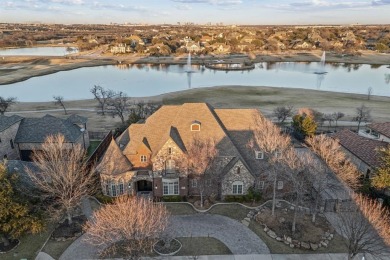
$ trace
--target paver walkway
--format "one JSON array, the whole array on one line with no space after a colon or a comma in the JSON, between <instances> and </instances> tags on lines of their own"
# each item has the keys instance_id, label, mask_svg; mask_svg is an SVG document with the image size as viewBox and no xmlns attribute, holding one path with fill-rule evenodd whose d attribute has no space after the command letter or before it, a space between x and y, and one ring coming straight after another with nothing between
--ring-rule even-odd
<instances>
[{"instance_id":1,"label":"paver walkway","mask_svg":"<svg viewBox=\"0 0 390 260\"><path fill-rule=\"evenodd\" d=\"M239 222L224 216L208 214L195 214L197 215L171 216L171 229L175 237L212 237L218 239L226 245L230 249L233 254L268 254L269 250L265 243L254 233L248 228ZM96 248L84 241L85 234L84 234L69 246L61 256L60 260L86 259L97 258L98 256Z\"/></svg>"}]
</instances>

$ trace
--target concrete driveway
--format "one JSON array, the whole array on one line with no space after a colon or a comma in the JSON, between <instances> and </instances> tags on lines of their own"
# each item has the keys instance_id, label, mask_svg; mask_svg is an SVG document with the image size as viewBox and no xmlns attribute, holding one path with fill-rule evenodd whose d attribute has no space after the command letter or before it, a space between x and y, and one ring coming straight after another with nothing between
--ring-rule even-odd
<instances>
[{"instance_id":1,"label":"concrete driveway","mask_svg":"<svg viewBox=\"0 0 390 260\"><path fill-rule=\"evenodd\" d=\"M269 254L269 249L259 237L248 228L239 222L224 216L209 214L196 214L192 215L171 216L170 227L175 237L212 237L217 239L224 243L229 248L233 254L238 254L242 255L247 254ZM62 260L85 259L98 258L98 249L84 241L85 234L84 234L69 246L61 256L59 259Z\"/></svg>"},{"instance_id":2,"label":"concrete driveway","mask_svg":"<svg viewBox=\"0 0 390 260\"><path fill-rule=\"evenodd\" d=\"M217 239L224 243L231 251L234 255L253 254L269 254L270 252L265 243L254 233L250 229L239 222L225 216L209 214L196 214L192 215L184 215L172 216L171 219L170 225L172 225L172 231L175 237L212 237Z\"/></svg>"}]
</instances>

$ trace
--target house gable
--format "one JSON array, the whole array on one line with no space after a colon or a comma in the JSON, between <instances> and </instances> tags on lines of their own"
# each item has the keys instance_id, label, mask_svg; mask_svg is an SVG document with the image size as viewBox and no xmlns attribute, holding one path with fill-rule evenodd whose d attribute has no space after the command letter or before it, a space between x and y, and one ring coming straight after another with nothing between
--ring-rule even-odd
<instances>
[{"instance_id":1,"label":"house gable","mask_svg":"<svg viewBox=\"0 0 390 260\"><path fill-rule=\"evenodd\" d=\"M241 195L239 194L234 194L233 188L233 184L238 183L242 183L242 194L246 194L249 188L253 186L255 178L250 172L243 161L239 158L233 158L229 163L224 170L225 173L222 180L222 196L231 195Z\"/></svg>"},{"instance_id":2,"label":"house gable","mask_svg":"<svg viewBox=\"0 0 390 260\"><path fill-rule=\"evenodd\" d=\"M175 165L175 168L181 168L180 165L185 160L185 156L184 152L180 146L178 146L176 142L171 138L169 138L162 146L160 150L157 153L152 159L153 167L153 171L158 172L162 172L166 170L168 160L173 160Z\"/></svg>"}]
</instances>

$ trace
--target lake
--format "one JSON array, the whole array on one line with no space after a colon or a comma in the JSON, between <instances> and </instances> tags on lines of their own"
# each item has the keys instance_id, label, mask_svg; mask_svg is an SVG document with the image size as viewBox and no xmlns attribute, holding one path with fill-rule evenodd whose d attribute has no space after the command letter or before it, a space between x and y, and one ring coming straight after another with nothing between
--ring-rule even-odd
<instances>
[{"instance_id":1,"label":"lake","mask_svg":"<svg viewBox=\"0 0 390 260\"><path fill-rule=\"evenodd\" d=\"M77 48L71 47L73 50L69 52L67 51L67 47L33 47L31 48L24 48L4 49L0 49L0 56L64 56L68 54L76 53L78 52Z\"/></svg>"},{"instance_id":2,"label":"lake","mask_svg":"<svg viewBox=\"0 0 390 260\"><path fill-rule=\"evenodd\" d=\"M328 91L366 94L369 87L373 90L372 95L390 96L390 69L385 65L328 63L323 67L318 62L265 62L256 64L255 69L248 71L219 71L208 69L203 66L192 66L193 72L187 73L187 66L179 65L148 65L144 64L130 65L115 65L82 68L33 78L25 81L6 85L0 85L0 95L6 97L12 96L17 97L19 101L53 101L53 95L62 95L65 100L88 99L94 98L89 90L95 85L99 85L105 88L125 92L129 96L137 97L152 96L170 92L185 90L191 88L197 88L228 85L263 86L310 89ZM326 72L326 74L315 74L319 72Z\"/></svg>"}]
</instances>

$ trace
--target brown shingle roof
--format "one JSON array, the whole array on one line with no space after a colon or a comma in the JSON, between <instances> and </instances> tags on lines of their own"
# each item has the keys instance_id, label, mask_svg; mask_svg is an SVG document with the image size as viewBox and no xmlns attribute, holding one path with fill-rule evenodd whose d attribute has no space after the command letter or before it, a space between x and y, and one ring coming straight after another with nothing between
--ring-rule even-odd
<instances>
[{"instance_id":1,"label":"brown shingle roof","mask_svg":"<svg viewBox=\"0 0 390 260\"><path fill-rule=\"evenodd\" d=\"M132 169L132 165L129 161L123 154L121 150L117 144L114 139L112 139L110 144L107 149L97 168L97 170L101 173L109 175L115 175L123 173Z\"/></svg>"},{"instance_id":2,"label":"brown shingle roof","mask_svg":"<svg viewBox=\"0 0 390 260\"><path fill-rule=\"evenodd\" d=\"M379 166L379 156L377 150L383 147L387 147L387 143L363 137L347 129L345 129L334 134L332 137L338 140L340 144L346 149L364 162L371 167L375 167Z\"/></svg>"},{"instance_id":3,"label":"brown shingle roof","mask_svg":"<svg viewBox=\"0 0 390 260\"><path fill-rule=\"evenodd\" d=\"M128 129L117 141L121 142L129 140L123 152L124 155L131 155L136 153L139 146L144 138L147 139L149 147L152 152L152 156L156 154L170 137L184 152L186 147L189 147L195 136L202 139L211 138L215 140L220 157L236 158L241 160L253 173L259 173L261 161L254 159L253 151L247 148L247 144L251 135L250 127L253 123L253 113L260 113L254 109L215 109L211 106L205 103L186 103L179 106L163 106L151 116L143 124L132 124ZM191 131L191 124L194 122L199 122L201 126L200 131ZM251 162L250 168L248 162Z\"/></svg>"},{"instance_id":4,"label":"brown shingle roof","mask_svg":"<svg viewBox=\"0 0 390 260\"><path fill-rule=\"evenodd\" d=\"M377 132L381 134L386 136L386 137L390 138L390 122L387 122L383 123L373 123L366 126Z\"/></svg>"}]
</instances>

